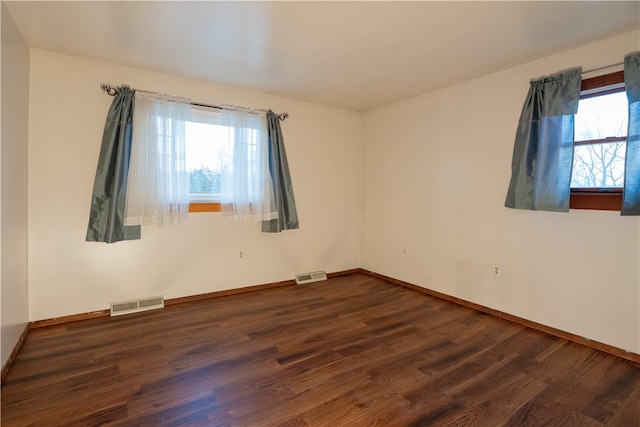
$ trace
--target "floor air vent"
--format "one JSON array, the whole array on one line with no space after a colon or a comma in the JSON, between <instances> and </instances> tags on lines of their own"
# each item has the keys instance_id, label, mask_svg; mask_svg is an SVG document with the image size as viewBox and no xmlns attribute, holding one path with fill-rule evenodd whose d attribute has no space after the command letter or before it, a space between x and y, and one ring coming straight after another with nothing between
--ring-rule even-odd
<instances>
[{"instance_id":1,"label":"floor air vent","mask_svg":"<svg viewBox=\"0 0 640 427\"><path fill-rule=\"evenodd\" d=\"M163 297L153 297L151 298L115 303L111 303L111 308L110 312L111 316L116 316L139 312L155 309L162 308L164 307L164 301Z\"/></svg>"},{"instance_id":2,"label":"floor air vent","mask_svg":"<svg viewBox=\"0 0 640 427\"><path fill-rule=\"evenodd\" d=\"M314 282L327 280L327 274L323 271L316 272L306 273L296 275L295 280L297 284L304 284Z\"/></svg>"}]
</instances>

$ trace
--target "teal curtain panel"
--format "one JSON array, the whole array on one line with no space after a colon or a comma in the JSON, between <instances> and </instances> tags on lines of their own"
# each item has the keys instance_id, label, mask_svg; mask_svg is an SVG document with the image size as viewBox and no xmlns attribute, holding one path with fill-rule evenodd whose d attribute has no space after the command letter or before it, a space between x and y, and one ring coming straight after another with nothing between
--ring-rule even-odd
<instances>
[{"instance_id":1,"label":"teal curtain panel","mask_svg":"<svg viewBox=\"0 0 640 427\"><path fill-rule=\"evenodd\" d=\"M262 222L262 232L281 232L282 230L299 229L299 224L294 195L280 122L278 115L270 111L266 113L269 147L269 168L272 180L274 197L277 210L277 218L268 220Z\"/></svg>"},{"instance_id":2,"label":"teal curtain panel","mask_svg":"<svg viewBox=\"0 0 640 427\"><path fill-rule=\"evenodd\" d=\"M556 211L565 212L569 211L571 173L573 160L574 130L574 116L577 110L580 95L581 77L581 68L576 68L531 82L529 91L523 107L516 134L512 162L512 174L504 206L518 209Z\"/></svg>"},{"instance_id":3,"label":"teal curtain panel","mask_svg":"<svg viewBox=\"0 0 640 427\"><path fill-rule=\"evenodd\" d=\"M107 115L97 169L95 177L86 240L99 242L112 243L125 240L140 239L141 231L139 226L124 226L126 190L132 139L134 98L135 91L127 87L119 87Z\"/></svg>"},{"instance_id":4,"label":"teal curtain panel","mask_svg":"<svg viewBox=\"0 0 640 427\"><path fill-rule=\"evenodd\" d=\"M625 86L629 105L627 143L627 147L625 161L625 173L623 197L623 203L621 211L621 215L640 215L640 53L636 53L625 56L624 66Z\"/></svg>"}]
</instances>

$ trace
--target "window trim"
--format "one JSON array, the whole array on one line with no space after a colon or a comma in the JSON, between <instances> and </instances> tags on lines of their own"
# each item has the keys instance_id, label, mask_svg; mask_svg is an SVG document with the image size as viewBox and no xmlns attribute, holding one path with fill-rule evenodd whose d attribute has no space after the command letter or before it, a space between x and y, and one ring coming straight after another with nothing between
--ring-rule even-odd
<instances>
[{"instance_id":1,"label":"window trim","mask_svg":"<svg viewBox=\"0 0 640 427\"><path fill-rule=\"evenodd\" d=\"M623 192L623 188L571 188L570 193L570 209L606 210L615 211L620 211L622 207ZM625 91L624 80L624 71L616 72L582 80L580 100ZM584 141L574 142L574 145L588 144L602 142L612 142L628 139L627 138L607 138L602 140Z\"/></svg>"},{"instance_id":2,"label":"window trim","mask_svg":"<svg viewBox=\"0 0 640 427\"><path fill-rule=\"evenodd\" d=\"M221 212L221 204L218 202L211 203L207 202L192 202L189 204L189 208L188 212L192 213L215 212Z\"/></svg>"}]
</instances>

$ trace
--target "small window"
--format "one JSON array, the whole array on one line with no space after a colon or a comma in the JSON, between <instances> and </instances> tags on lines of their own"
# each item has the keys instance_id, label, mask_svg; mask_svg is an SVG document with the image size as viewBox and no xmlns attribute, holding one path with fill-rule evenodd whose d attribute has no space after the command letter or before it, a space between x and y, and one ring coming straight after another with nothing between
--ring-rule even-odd
<instances>
[{"instance_id":1,"label":"small window","mask_svg":"<svg viewBox=\"0 0 640 427\"><path fill-rule=\"evenodd\" d=\"M189 212L219 212L223 201L235 203L239 200L241 205L261 204L264 196L264 179L265 167L268 163L264 156L265 145L260 143L266 135L266 129L258 128L263 124L258 115L250 116L226 112L222 113L218 110L205 107L193 106L191 120L185 123L185 149L186 165L189 176L190 200Z\"/></svg>"},{"instance_id":2,"label":"small window","mask_svg":"<svg viewBox=\"0 0 640 427\"><path fill-rule=\"evenodd\" d=\"M186 123L185 132L185 139L186 161L190 179L190 201L195 202L218 202L221 190L222 171L230 154L228 151L230 146L229 136L233 132L231 128L218 124L215 112L207 112L194 109L192 113L192 120Z\"/></svg>"},{"instance_id":3,"label":"small window","mask_svg":"<svg viewBox=\"0 0 640 427\"><path fill-rule=\"evenodd\" d=\"M574 159L571 184L571 208L579 209L621 210L626 144L626 135L628 127L628 103L624 86L624 72L618 72L594 78L583 80L581 96L575 120L574 147Z\"/></svg>"},{"instance_id":4,"label":"small window","mask_svg":"<svg viewBox=\"0 0 640 427\"><path fill-rule=\"evenodd\" d=\"M234 129L221 123L220 114L215 110L193 106L192 111L192 119L186 123L185 134L186 165L189 175L190 201L190 212L199 212L220 211L220 199L222 188L222 175L229 166L232 153L233 136Z\"/></svg>"}]
</instances>

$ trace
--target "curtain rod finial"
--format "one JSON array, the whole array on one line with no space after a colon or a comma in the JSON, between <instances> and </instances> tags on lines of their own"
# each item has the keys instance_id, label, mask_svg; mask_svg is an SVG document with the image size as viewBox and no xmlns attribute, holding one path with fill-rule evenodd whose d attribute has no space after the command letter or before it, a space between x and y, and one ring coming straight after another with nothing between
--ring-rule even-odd
<instances>
[{"instance_id":1,"label":"curtain rod finial","mask_svg":"<svg viewBox=\"0 0 640 427\"><path fill-rule=\"evenodd\" d=\"M101 84L101 87L100 85L101 90L105 92L109 95L111 96L115 96L116 95L118 91L117 90L114 86L106 84Z\"/></svg>"}]
</instances>

